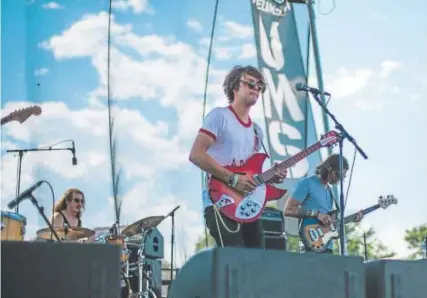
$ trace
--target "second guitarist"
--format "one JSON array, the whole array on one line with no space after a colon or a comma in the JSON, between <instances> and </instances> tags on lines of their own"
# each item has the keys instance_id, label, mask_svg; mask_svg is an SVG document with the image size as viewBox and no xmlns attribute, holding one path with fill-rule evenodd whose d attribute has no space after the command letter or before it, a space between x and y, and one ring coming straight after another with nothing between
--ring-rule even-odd
<instances>
[{"instance_id":1,"label":"second guitarist","mask_svg":"<svg viewBox=\"0 0 427 298\"><path fill-rule=\"evenodd\" d=\"M242 67L237 65L227 75L223 83L224 92L228 99L230 105L226 107L216 107L208 114L193 144L189 157L190 161L207 173L208 178L211 175L226 184L243 194L247 194L255 189L256 185L251 176L234 174L223 166L242 164L255 153L261 149L263 135L259 126L252 122L249 114L252 106L256 104L260 95L265 89L265 81L258 69L250 66ZM222 215L212 202L207 187L205 183L203 193L203 206L206 223L211 235L215 239L217 246L226 246L264 248L264 239L260 219L250 223L238 223L233 220ZM282 183L287 171L276 170L272 183Z\"/></svg>"},{"instance_id":2,"label":"second guitarist","mask_svg":"<svg viewBox=\"0 0 427 298\"><path fill-rule=\"evenodd\" d=\"M315 218L325 225L331 224L331 218L327 213L333 210L334 206L337 206L338 202L334 199L331 191L328 185L333 185L339 183L340 179L339 166L339 154L333 154L316 167L315 174L311 176L302 179L296 184L295 188L289 197L284 207L284 216L293 217L301 219L308 217ZM347 159L344 156L343 161L343 174L345 179L349 166ZM333 253L333 241L325 251L325 253ZM357 222L361 220L363 216L362 212L359 212L354 221ZM309 247L305 247L305 251L310 251Z\"/></svg>"}]
</instances>

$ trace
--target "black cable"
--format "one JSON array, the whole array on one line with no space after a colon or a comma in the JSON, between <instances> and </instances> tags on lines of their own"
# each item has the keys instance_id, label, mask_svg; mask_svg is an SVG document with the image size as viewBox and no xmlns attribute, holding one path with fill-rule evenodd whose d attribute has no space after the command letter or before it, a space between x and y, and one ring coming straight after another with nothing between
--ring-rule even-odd
<instances>
[{"instance_id":1,"label":"black cable","mask_svg":"<svg viewBox=\"0 0 427 298\"><path fill-rule=\"evenodd\" d=\"M354 153L353 160L350 173L348 185L346 193L346 197L344 203L344 209L345 211L345 207L347 203L348 196L351 183L354 167L356 156L357 151L355 146L354 148Z\"/></svg>"}]
</instances>

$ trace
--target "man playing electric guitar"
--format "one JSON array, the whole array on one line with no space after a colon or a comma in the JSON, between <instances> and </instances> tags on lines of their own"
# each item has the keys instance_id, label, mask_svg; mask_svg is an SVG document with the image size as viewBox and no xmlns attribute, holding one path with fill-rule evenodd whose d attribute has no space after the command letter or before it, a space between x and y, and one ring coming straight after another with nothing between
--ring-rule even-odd
<instances>
[{"instance_id":1,"label":"man playing electric guitar","mask_svg":"<svg viewBox=\"0 0 427 298\"><path fill-rule=\"evenodd\" d=\"M332 210L334 205L338 204L333 197L328 184L332 185L336 184L340 181L339 162L339 154L332 154L326 160L316 167L315 175L310 176L302 179L297 183L293 192L288 199L284 207L284 215L301 219L310 218L316 219L324 225L329 225L333 219L327 214ZM343 175L345 179L349 167L347 159L343 157ZM354 219L354 223L360 221L363 216L363 212L358 212ZM333 248L332 240L324 252L332 254ZM305 252L311 250L305 245Z\"/></svg>"},{"instance_id":2,"label":"man playing electric guitar","mask_svg":"<svg viewBox=\"0 0 427 298\"><path fill-rule=\"evenodd\" d=\"M256 188L256 183L250 176L236 174L228 170L225 166L242 164L261 149L263 134L260 127L252 121L249 114L252 106L256 104L260 95L265 89L265 81L258 69L250 66L242 67L237 65L227 75L223 84L223 90L228 99L230 105L226 107L217 107L208 113L192 147L189 158L191 162L207 173L207 180L212 176L246 196ZM221 215L216 205L213 206L206 181L203 192L203 203L205 220L211 235L219 246L251 247L264 248L264 240L261 222L257 220L249 223L240 223ZM273 183L282 183L286 176L286 170L275 169Z\"/></svg>"}]
</instances>

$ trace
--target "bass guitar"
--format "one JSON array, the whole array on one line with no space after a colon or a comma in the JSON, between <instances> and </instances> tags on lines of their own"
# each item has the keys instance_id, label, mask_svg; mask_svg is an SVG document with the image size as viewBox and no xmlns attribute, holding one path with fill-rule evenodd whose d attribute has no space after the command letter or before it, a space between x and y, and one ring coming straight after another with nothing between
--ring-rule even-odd
<instances>
[{"instance_id":1,"label":"bass guitar","mask_svg":"<svg viewBox=\"0 0 427 298\"><path fill-rule=\"evenodd\" d=\"M316 252L323 252L327 249L331 241L339 238L339 210L335 210L328 213L332 219L331 224L327 226L323 225L317 218L312 217L308 217L302 220L299 231L301 240L305 245L307 249ZM386 209L393 204L397 204L397 199L392 195L388 195L384 197L380 196L377 204L363 210L362 209L363 216L380 208ZM357 212L344 218L344 224L352 222L356 219Z\"/></svg>"},{"instance_id":2,"label":"bass guitar","mask_svg":"<svg viewBox=\"0 0 427 298\"><path fill-rule=\"evenodd\" d=\"M16 110L6 116L2 118L1 119L1 126L9 122L13 121L17 121L22 124L22 123L26 121L30 116L35 115L37 116L41 114L41 108L38 106L33 106L22 109Z\"/></svg>"},{"instance_id":3,"label":"bass guitar","mask_svg":"<svg viewBox=\"0 0 427 298\"><path fill-rule=\"evenodd\" d=\"M242 166L226 166L227 169L235 174L251 176L257 185L256 189L252 192L246 195L243 194L219 180L213 177L208 180L208 186L211 199L221 213L227 217L237 222L244 223L252 222L260 217L267 201L278 200L286 194L287 190L277 188L269 183L274 177L274 171L270 169L262 173L262 169L264 162L268 155L264 153L256 153L249 158ZM323 147L329 147L335 144L339 141L340 136L336 131L331 131L321 137L320 141L275 166L281 169L287 169L316 151Z\"/></svg>"}]
</instances>

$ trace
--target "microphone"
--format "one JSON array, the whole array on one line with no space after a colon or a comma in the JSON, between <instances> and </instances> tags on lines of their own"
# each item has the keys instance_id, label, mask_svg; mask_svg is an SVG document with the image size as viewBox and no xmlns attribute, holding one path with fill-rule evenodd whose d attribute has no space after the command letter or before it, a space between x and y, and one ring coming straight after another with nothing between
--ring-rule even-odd
<instances>
[{"instance_id":1,"label":"microphone","mask_svg":"<svg viewBox=\"0 0 427 298\"><path fill-rule=\"evenodd\" d=\"M8 208L11 209L12 209L22 201L30 196L34 190L38 188L45 181L40 181L38 182L23 192L17 197L8 204Z\"/></svg>"},{"instance_id":2,"label":"microphone","mask_svg":"<svg viewBox=\"0 0 427 298\"><path fill-rule=\"evenodd\" d=\"M327 92L323 92L315 88L313 88L301 83L297 83L295 86L297 91L307 91L313 93L319 94L323 94L328 96L332 95L331 94Z\"/></svg>"},{"instance_id":3,"label":"microphone","mask_svg":"<svg viewBox=\"0 0 427 298\"><path fill-rule=\"evenodd\" d=\"M72 148L71 150L73 155L72 160L72 165L77 165L77 159L75 153L76 151L74 141L72 141Z\"/></svg>"}]
</instances>

